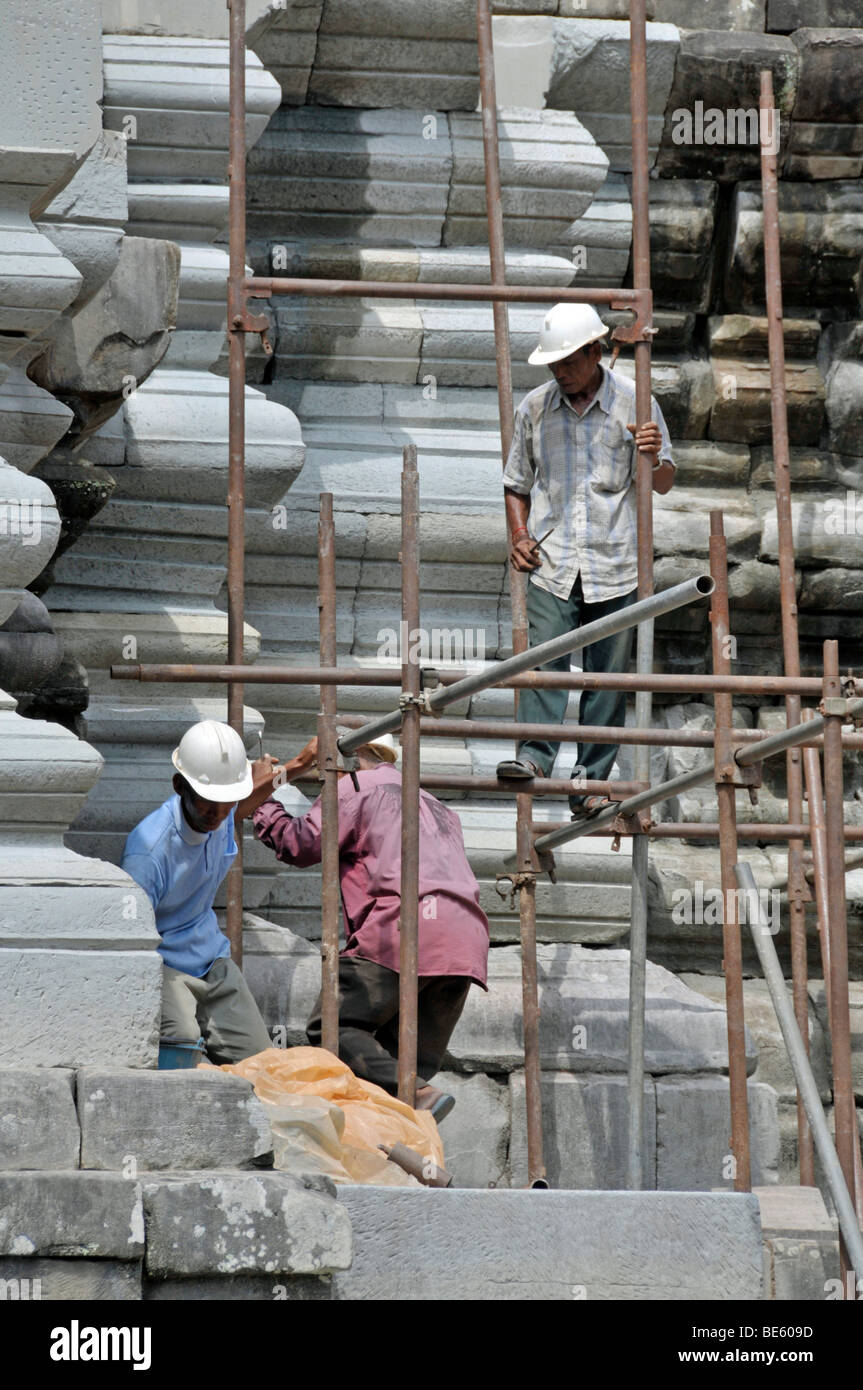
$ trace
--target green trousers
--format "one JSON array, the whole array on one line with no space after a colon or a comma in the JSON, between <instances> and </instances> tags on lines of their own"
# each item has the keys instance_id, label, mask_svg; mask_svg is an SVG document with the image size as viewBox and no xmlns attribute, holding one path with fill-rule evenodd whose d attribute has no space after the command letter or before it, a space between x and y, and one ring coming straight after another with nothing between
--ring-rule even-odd
<instances>
[{"instance_id":1,"label":"green trousers","mask_svg":"<svg viewBox=\"0 0 863 1390\"><path fill-rule=\"evenodd\" d=\"M238 1062L273 1045L253 996L239 968L228 956L215 961L205 977L193 977L165 965L163 969L161 1039L193 1042L202 1035L208 1059L215 1064Z\"/></svg>"},{"instance_id":2,"label":"green trousers","mask_svg":"<svg viewBox=\"0 0 863 1390\"><path fill-rule=\"evenodd\" d=\"M636 601L637 591L600 603L588 603L584 600L580 575L568 598L562 599L528 581L527 606L530 646L536 645L627 607ZM634 627L590 645L576 655L585 672L623 673L628 669L632 650ZM519 692L517 719L521 723L564 723L569 693L562 689L524 689ZM606 690L593 690L582 693L578 722L586 725L623 726L625 722L626 693ZM619 745L579 743L572 775L592 780L607 780L615 760ZM530 759L546 777L551 774L561 744L550 741L526 740L518 744L518 756ZM546 671L569 671L572 658L568 653L540 668ZM575 794L569 798L571 809L577 810L584 797Z\"/></svg>"}]
</instances>

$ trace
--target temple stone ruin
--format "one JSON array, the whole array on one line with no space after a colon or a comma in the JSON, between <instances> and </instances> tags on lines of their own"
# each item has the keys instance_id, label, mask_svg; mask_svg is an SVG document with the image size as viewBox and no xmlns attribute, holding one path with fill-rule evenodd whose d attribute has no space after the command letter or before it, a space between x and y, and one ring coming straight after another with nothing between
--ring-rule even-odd
<instances>
[{"instance_id":1,"label":"temple stone ruin","mask_svg":"<svg viewBox=\"0 0 863 1390\"><path fill-rule=\"evenodd\" d=\"M172 749L190 722L226 714L225 686L112 683L112 662L215 662L226 658L228 12L222 0L12 0L0 62L5 133L0 151L0 799L0 1013L0 1278L51 1278L72 1297L271 1297L274 1279L299 1298L405 1296L380 1274L394 1258L413 1269L380 1196L255 1169L270 1144L249 1084L223 1077L225 1113L210 1114L215 1079L189 1075L176 1095L200 1123L173 1130L156 1068L161 968L152 908L118 864L127 831L169 794ZM285 666L318 664L317 497L335 495L339 664L393 666L388 640L399 621L399 480L403 445L417 445L420 473L423 625L440 639L435 666L511 652L492 307L412 298L411 285L489 280L474 0L248 0L247 17L248 264L259 274L376 279L404 287L399 299L276 298L266 307L274 355L247 339L245 660ZM851 0L648 0L651 259L656 306L652 385L669 425L679 472L672 493L654 499L657 588L705 571L710 508L725 512L736 674L782 671L758 144L681 142L682 112L758 108L758 71L772 69L780 120L779 200L801 652L804 674L818 671L823 638L840 637L843 668L863 661L863 86L863 20ZM628 5L622 0L497 0L494 19L507 280L552 286L629 284L632 233ZM558 882L537 885L544 1124L553 1201L588 1233L597 1289L616 1284L599 1239L625 1175L627 941L631 882L628 846L578 840L558 855ZM650 1233L697 1221L724 1233L735 1298L763 1296L758 1201L731 1202L721 927L678 921L676 888L719 881L716 842L656 840L650 845L645 1188L689 1194L691 1212L645 1217L645 1276L674 1298L674 1242L650 1265ZM474 990L447 1057L445 1079L459 1103L442 1136L460 1195L448 1192L446 1222L486 1221L487 1187L519 1189L527 1182L518 918L494 887L515 835L511 798L452 794L492 931L489 995ZM284 868L246 834L245 971L273 1035L299 1043L319 979L320 873ZM755 958L746 950L744 983L755 1182L773 1295L803 1296L768 1190L796 1180L794 1081ZM319 692L313 686L247 685L246 742L290 757L314 731ZM706 606L657 622L656 670L697 675L711 670ZM424 771L489 775L510 744L435 738L423 746ZM810 905L810 1051L824 1102L831 1102L826 1005ZM516 400L546 377L526 362L545 310L518 304L508 310ZM863 869L847 872L854 1042L863 1030ZM655 697L654 722L670 731L710 728L710 698ZM784 763L770 763L757 806L738 796L741 821L786 818ZM706 786L660 807L664 820L714 821L714 790ZM784 853L753 843L746 851L759 885L782 894ZM785 722L777 702L737 698L736 724L773 731ZM512 692L492 689L452 709L459 716L512 718ZM366 716L391 707L391 689L344 688L339 708ZM834 1238L822 1207L799 1237L817 1267ZM652 781L687 770L699 750L654 747ZM863 773L846 755L846 822L863 825ZM519 1193L512 1191L514 1257L536 1258ZM218 1250L232 1202L249 1214L248 1236ZM455 1281L467 1297L487 1279L466 1257ZM570 1250L542 1296L566 1298ZM564 802L536 801L536 822L561 820ZM632 748L622 748L615 776L633 777ZM589 1020L588 1047L574 1043L573 1025ZM567 776L575 756L564 748L554 775ZM401 1191L417 1212L433 1193ZM128 1153L139 1156L135 1182L122 1175ZM434 1263L409 1275L420 1289Z\"/></svg>"}]
</instances>

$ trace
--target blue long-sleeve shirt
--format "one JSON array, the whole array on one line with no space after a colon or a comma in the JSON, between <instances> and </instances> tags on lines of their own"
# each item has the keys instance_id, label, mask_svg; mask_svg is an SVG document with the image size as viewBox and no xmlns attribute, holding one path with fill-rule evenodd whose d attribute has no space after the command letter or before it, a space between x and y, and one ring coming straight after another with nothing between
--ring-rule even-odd
<instances>
[{"instance_id":1,"label":"blue long-sleeve shirt","mask_svg":"<svg viewBox=\"0 0 863 1390\"><path fill-rule=\"evenodd\" d=\"M213 908L214 897L236 853L233 810L217 830L203 834L193 830L183 817L179 795L173 795L136 826L126 840L121 867L140 885L152 903L161 940L159 950L165 963L174 969L199 978L206 975L215 961L230 954L230 942L220 929Z\"/></svg>"}]
</instances>

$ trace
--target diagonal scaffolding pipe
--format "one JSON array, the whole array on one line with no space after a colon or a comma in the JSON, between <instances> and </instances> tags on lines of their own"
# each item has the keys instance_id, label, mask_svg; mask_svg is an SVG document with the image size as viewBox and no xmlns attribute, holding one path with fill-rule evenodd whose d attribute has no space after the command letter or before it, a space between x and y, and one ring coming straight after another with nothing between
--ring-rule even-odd
<instances>
[{"instance_id":1,"label":"diagonal scaffolding pipe","mask_svg":"<svg viewBox=\"0 0 863 1390\"><path fill-rule=\"evenodd\" d=\"M751 936L761 964L794 1073L797 1086L814 1138L838 1217L842 1239L857 1279L863 1277L863 1240L857 1220L853 1196L832 1140L822 1108L818 1089L795 1015L787 994L784 978L766 916L761 908L758 889L750 865L743 860L735 866L736 881L746 895Z\"/></svg>"},{"instance_id":2,"label":"diagonal scaffolding pipe","mask_svg":"<svg viewBox=\"0 0 863 1390\"><path fill-rule=\"evenodd\" d=\"M790 472L790 453L787 404L778 197L777 153L761 134L761 166L766 299L771 386L771 412L780 589L780 607L784 670L787 676L800 676L800 664ZM788 892L794 1009L804 1045L808 1048L808 1008L806 926L806 903L808 896L804 873L802 840L792 839L788 847ZM802 754L796 747L787 751L787 789L789 822L798 823L802 820L803 796ZM813 1143L799 1092L797 1100L799 1173L801 1185L812 1186L815 1180ZM766 130L774 112L773 72L768 69L761 72L760 108L762 132ZM801 706L799 695L786 695L786 725L800 724Z\"/></svg>"},{"instance_id":3,"label":"diagonal scaffolding pipe","mask_svg":"<svg viewBox=\"0 0 863 1390\"><path fill-rule=\"evenodd\" d=\"M321 705L318 720L318 768L323 781L321 793L321 1045L335 1055L339 1055L339 923L340 901L338 756L336 728L337 687L321 685ZM320 658L322 665L335 664L337 657L337 630L335 552L335 534L332 493L321 493L319 500L318 545Z\"/></svg>"},{"instance_id":4,"label":"diagonal scaffolding pipe","mask_svg":"<svg viewBox=\"0 0 863 1390\"><path fill-rule=\"evenodd\" d=\"M676 777L655 785L594 817L569 824L536 839L533 846L538 853L554 849L586 834L611 825L617 817L631 815L650 806L710 781L715 778L715 759L711 759ZM825 716L817 716L811 720L781 732L735 753L734 760L741 768L785 752L790 747L806 743L812 735L824 731ZM845 708L843 717L848 720L863 719L863 699L842 702ZM505 867L512 867L512 855L504 859Z\"/></svg>"},{"instance_id":5,"label":"diagonal scaffolding pipe","mask_svg":"<svg viewBox=\"0 0 863 1390\"><path fill-rule=\"evenodd\" d=\"M713 592L713 581L708 574L695 578L661 591L624 609L533 647L500 662L493 663L449 686L442 685L423 696L423 708L432 714L470 695L498 685L509 677L579 650L597 641L705 598ZM402 709L398 708L388 714L366 722L362 728L338 740L343 754L352 753L370 739L398 729L402 721Z\"/></svg>"}]
</instances>

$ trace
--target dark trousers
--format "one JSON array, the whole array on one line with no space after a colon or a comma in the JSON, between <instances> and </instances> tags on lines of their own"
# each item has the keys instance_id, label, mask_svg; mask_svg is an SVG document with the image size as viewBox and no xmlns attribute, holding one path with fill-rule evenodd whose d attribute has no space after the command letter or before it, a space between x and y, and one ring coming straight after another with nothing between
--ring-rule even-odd
<instances>
[{"instance_id":1,"label":"dark trousers","mask_svg":"<svg viewBox=\"0 0 863 1390\"><path fill-rule=\"evenodd\" d=\"M561 599L529 581L527 588L527 608L530 646L538 644L627 607L636 601L637 591L600 603L587 603L584 599L580 574L568 598ZM585 672L623 673L627 670L631 655L634 629L630 628L616 635L591 644L580 652L580 662ZM519 692L517 722L559 724L564 722L569 692L555 689L525 689ZM583 692L581 699L579 722L588 725L623 726L625 722L626 692L596 690ZM581 769L580 776L592 780L607 780L618 751L618 744L578 744L576 766ZM559 743L529 740L518 744L518 757L528 757L546 777L550 775L560 747ZM571 656L567 654L541 667L547 671L566 671L570 670ZM572 809L576 809L584 797L575 795L569 798Z\"/></svg>"},{"instance_id":2,"label":"dark trousers","mask_svg":"<svg viewBox=\"0 0 863 1390\"><path fill-rule=\"evenodd\" d=\"M398 1094L399 974L374 962L355 957L342 957L339 964L339 1055L359 1078L375 1083L391 1094ZM418 1007L417 1088L424 1087L440 1068L449 1041L464 1007L471 981L463 976L425 976L418 979ZM319 995L307 1026L308 1043L313 1046L321 1045L321 999Z\"/></svg>"}]
</instances>

